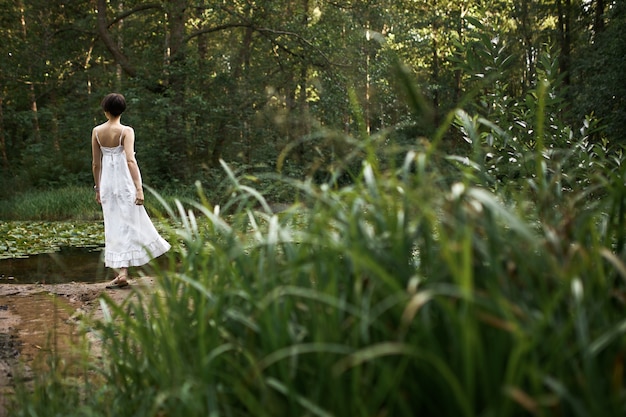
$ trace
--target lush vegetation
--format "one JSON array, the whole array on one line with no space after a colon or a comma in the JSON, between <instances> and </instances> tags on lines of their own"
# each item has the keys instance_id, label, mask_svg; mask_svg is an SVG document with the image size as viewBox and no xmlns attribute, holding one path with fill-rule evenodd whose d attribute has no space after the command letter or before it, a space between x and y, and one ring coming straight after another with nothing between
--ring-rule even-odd
<instances>
[{"instance_id":1,"label":"lush vegetation","mask_svg":"<svg viewBox=\"0 0 626 417\"><path fill-rule=\"evenodd\" d=\"M547 70L532 94L537 98L515 123L534 126L513 139L510 126L498 122L499 117L512 117L505 110L492 120L457 108L429 139L381 153L388 136L364 134L357 143L360 164L348 186L276 178L300 198L292 208L275 215L265 197L223 165L231 183L230 196L224 206L211 205L200 182L195 200L170 204L162 200L163 214L177 221L169 239L177 242L169 268L154 267L158 287L119 306L103 297L104 320L82 323L102 339L102 360L85 355L77 374L76 365L51 356L48 372L40 372L32 389L20 389L14 411L15 416L263 416L426 415L449 416L623 416L626 409L623 360L626 349L624 245L626 241L624 167L620 153L590 141L594 126L585 119L576 128L553 124L559 108L552 101L555 81ZM466 155L441 152L441 140L453 129L472 146ZM407 82L408 95L415 98L419 92ZM415 113L425 112L416 99Z\"/></svg>"},{"instance_id":2,"label":"lush vegetation","mask_svg":"<svg viewBox=\"0 0 626 417\"><path fill-rule=\"evenodd\" d=\"M101 246L104 239L102 223L96 222L37 222L29 221L27 222L0 222L0 259L23 257L43 253L57 252L62 247L86 247Z\"/></svg>"},{"instance_id":3,"label":"lush vegetation","mask_svg":"<svg viewBox=\"0 0 626 417\"><path fill-rule=\"evenodd\" d=\"M7 220L93 220L102 218L101 210L94 197L94 193L92 187L66 186L51 190L31 190L27 192L16 194L0 201L0 219Z\"/></svg>"},{"instance_id":4,"label":"lush vegetation","mask_svg":"<svg viewBox=\"0 0 626 417\"><path fill-rule=\"evenodd\" d=\"M53 189L39 190L31 189L0 200L0 219L7 221L81 221L102 220L102 213L100 205L95 201L95 194L92 187L78 186L64 186ZM169 202L179 199L187 198L195 194L192 187L179 187L175 190L169 187L164 187L159 193L162 198ZM158 214L158 201L148 194L145 204L146 208L150 214Z\"/></svg>"},{"instance_id":5,"label":"lush vegetation","mask_svg":"<svg viewBox=\"0 0 626 417\"><path fill-rule=\"evenodd\" d=\"M14 416L432 416L623 416L626 412L624 361L626 350L625 292L626 194L623 147L618 122L622 116L624 73L607 57L619 57L624 45L622 2L530 1L376 2L282 2L286 13L272 13L274 2L235 2L218 6L175 1L141 5L131 1L118 7L98 0L98 14L77 2L59 8L55 23L62 26L70 12L83 12L73 29L115 12L117 17L99 24L104 46L94 43L87 67L55 78L54 85L90 80L90 94L77 87L71 101L95 109L101 94L114 86L124 88L138 112L133 115L144 130L147 171L165 186L196 184L195 196L177 200L155 196L154 211L174 222L167 236L175 244L169 268L155 265L156 289L118 306L104 295L105 320L81 322L102 340L102 358L85 355L79 364L51 355L47 369L15 396ZM16 172L10 163L11 180L31 186L88 181L88 168L55 165L59 175L37 179L27 167ZM45 143L24 137L40 145L25 149L14 147L9 162L44 156ZM54 113L71 105L56 95L49 120L79 121L75 112ZM59 136L60 149L76 146L67 159L88 166L88 157L79 157L85 145ZM23 132L31 132L32 110L22 110ZM76 35L66 47L79 52L84 39ZM289 201L290 209L275 214L276 201ZM86 122L68 124L77 132L90 131ZM163 38L172 43L163 59Z\"/></svg>"},{"instance_id":6,"label":"lush vegetation","mask_svg":"<svg viewBox=\"0 0 626 417\"><path fill-rule=\"evenodd\" d=\"M103 96L113 90L125 93L130 105L124 120L136 128L137 154L146 182L156 188L186 187L200 179L209 195L223 179L219 159L251 175L275 171L280 159L282 173L297 179L326 179L353 149L334 135L319 135L320 128L359 137L361 129L373 134L384 131L391 143L410 144L421 135L430 135L450 110L459 107L490 118L498 106L508 107L513 138L522 127L514 120L524 116L517 104L533 99L531 93L541 72L543 51L551 51L561 80L557 97L561 111L557 118L577 127L586 116L593 115L603 129L593 140L621 143L625 116L626 82L622 64L626 46L624 2L605 0L437 0L350 1L301 0L209 1L173 0L142 1L99 1L0 0L3 12L0 18L0 178L0 199L20 192L74 185L88 187L92 185L89 142L91 128L104 120L98 105ZM419 119L398 96L392 63L399 57L416 79L432 111ZM442 146L453 153L465 153L465 140L455 131L448 131ZM278 192L272 199L291 202L291 194ZM212 203L224 203L223 194L212 196ZM361 103L361 114L355 113L352 100Z\"/></svg>"}]
</instances>

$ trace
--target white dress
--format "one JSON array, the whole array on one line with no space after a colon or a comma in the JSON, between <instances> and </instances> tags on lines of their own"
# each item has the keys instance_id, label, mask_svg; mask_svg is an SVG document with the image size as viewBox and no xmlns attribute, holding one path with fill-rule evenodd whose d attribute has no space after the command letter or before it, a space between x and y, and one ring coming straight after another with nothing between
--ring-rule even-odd
<instances>
[{"instance_id":1,"label":"white dress","mask_svg":"<svg viewBox=\"0 0 626 417\"><path fill-rule=\"evenodd\" d=\"M136 189L129 170L126 157L122 143L123 129L120 135L118 147L103 147L100 143L97 133L96 137L102 153L100 187L100 196L103 213L105 237L105 266L112 268L119 268L142 265L170 250L171 245L160 236L150 219L143 205L135 205Z\"/></svg>"}]
</instances>

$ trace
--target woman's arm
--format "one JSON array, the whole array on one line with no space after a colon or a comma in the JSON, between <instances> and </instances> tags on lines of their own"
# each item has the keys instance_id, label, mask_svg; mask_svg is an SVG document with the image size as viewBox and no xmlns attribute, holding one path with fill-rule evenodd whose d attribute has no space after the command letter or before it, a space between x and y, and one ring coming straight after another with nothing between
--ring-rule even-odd
<instances>
[{"instance_id":1,"label":"woman's arm","mask_svg":"<svg viewBox=\"0 0 626 417\"><path fill-rule=\"evenodd\" d=\"M92 149L92 170L94 181L95 186L94 187L96 194L95 200L99 203L101 203L100 198L100 186L101 164L101 150L96 138L95 127L92 131L91 139Z\"/></svg>"},{"instance_id":2,"label":"woman's arm","mask_svg":"<svg viewBox=\"0 0 626 417\"><path fill-rule=\"evenodd\" d=\"M123 139L124 143L124 149L129 170L136 189L136 197L135 204L142 205L144 201L144 197L142 185L142 181L140 172L137 161L136 161L134 148L135 138L134 130L130 127L125 130L125 135Z\"/></svg>"}]
</instances>

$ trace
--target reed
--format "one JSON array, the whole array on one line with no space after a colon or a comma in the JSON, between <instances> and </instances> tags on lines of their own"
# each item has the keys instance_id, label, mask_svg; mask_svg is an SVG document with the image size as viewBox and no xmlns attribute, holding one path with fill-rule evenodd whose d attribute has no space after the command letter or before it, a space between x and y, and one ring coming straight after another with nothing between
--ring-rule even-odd
<instances>
[{"instance_id":1,"label":"reed","mask_svg":"<svg viewBox=\"0 0 626 417\"><path fill-rule=\"evenodd\" d=\"M596 149L581 147L546 158L541 149L519 149L521 157L532 164L529 175L509 184L491 177L481 143L486 134L506 134L492 123L459 111L449 117L473 145L467 158L456 158L429 147L413 146L387 158L384 170L377 150L386 137L367 137L355 142L364 156L353 184L342 188L290 180L288 185L297 189L300 200L287 210L276 214L261 193L242 182L224 165L231 182L231 198L224 207L211 205L200 185L195 200L170 203L160 198L166 216L178 219L170 237L178 243L168 267L153 266L158 285L152 293L137 293L138 299L118 305L103 296L104 321L92 323L102 341L104 363L97 365L102 385L86 387L78 404L70 398L62 415L125 416L499 416L623 416L626 409L623 363L626 347L624 309L624 218L622 214L624 166ZM21 396L15 416L45 415L43 403ZM604 167L606 175L582 176L577 161L584 159L595 167Z\"/></svg>"},{"instance_id":2,"label":"reed","mask_svg":"<svg viewBox=\"0 0 626 417\"><path fill-rule=\"evenodd\" d=\"M112 316L99 326L109 362L103 373L105 398L116 399L109 404L111 415L147 416L162 415L285 415L503 416L540 415L624 415L622 360L624 349L622 303L612 296L620 287L614 281L625 266L602 242L601 212L580 217L570 211L581 195L550 197L549 213L528 205L529 189L507 202L459 174L459 180L448 187L435 187L443 178L417 153L408 153L405 164L393 173L378 172L365 161L360 182L339 191L306 183L298 184L304 200L279 216L250 209L268 205L261 195L234 180L234 204L243 209L228 222L203 199L169 208L180 220L182 264L158 272L158 291L139 302L117 306L103 299Z\"/></svg>"}]
</instances>

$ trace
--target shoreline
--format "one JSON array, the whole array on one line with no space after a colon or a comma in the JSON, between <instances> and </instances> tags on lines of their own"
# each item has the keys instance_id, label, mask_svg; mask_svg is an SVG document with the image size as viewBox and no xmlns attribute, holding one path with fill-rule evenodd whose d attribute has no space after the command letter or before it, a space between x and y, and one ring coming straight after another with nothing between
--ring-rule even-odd
<instances>
[{"instance_id":1,"label":"shoreline","mask_svg":"<svg viewBox=\"0 0 626 417\"><path fill-rule=\"evenodd\" d=\"M56 284L27 284L5 283L0 284L0 417L8 416L6 407L14 392L17 370L24 381L28 382L33 378L31 369L39 363L43 363L52 354L67 355L71 354L73 344L85 331L80 325L81 318L85 317L96 320L104 318L99 299L104 292L115 303L121 303L137 292L154 286L154 279L148 276L130 279L130 286L123 289L109 290L105 288L108 282L91 283L75 282ZM87 330L86 336L90 346L91 356L100 357L100 342L94 334Z\"/></svg>"}]
</instances>

